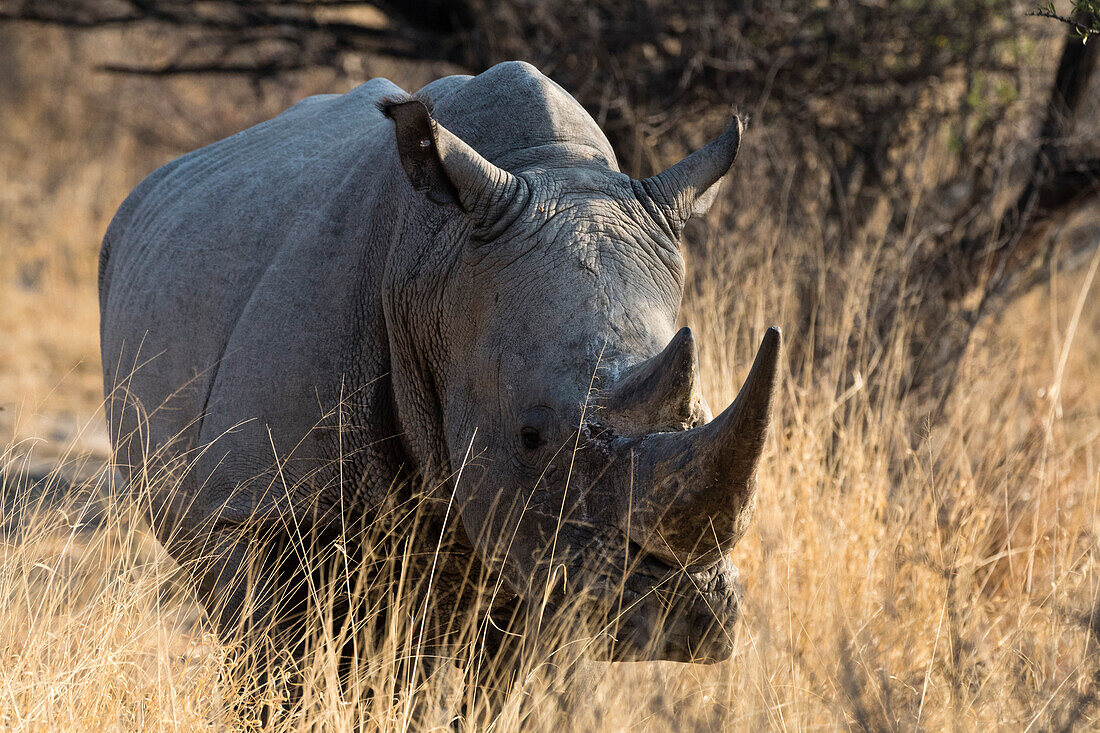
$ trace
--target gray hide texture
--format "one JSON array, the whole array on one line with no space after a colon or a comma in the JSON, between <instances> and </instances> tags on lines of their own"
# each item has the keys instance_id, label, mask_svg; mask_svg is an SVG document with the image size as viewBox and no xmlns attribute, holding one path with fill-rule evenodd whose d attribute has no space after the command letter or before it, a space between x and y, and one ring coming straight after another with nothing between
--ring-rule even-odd
<instances>
[{"instance_id":1,"label":"gray hide texture","mask_svg":"<svg viewBox=\"0 0 1100 733\"><path fill-rule=\"evenodd\" d=\"M620 596L630 600L616 658L721 659L729 654L740 591L728 553L751 517L757 460L762 449L779 346L778 332L770 333L742 398L714 422L698 390L695 345L689 330L673 338L685 279L678 235L688 216L708 206L737 153L741 123L663 174L638 182L622 174L604 134L571 96L528 64L513 61L478 75L443 77L412 96L380 78L342 94L307 98L273 119L179 158L149 175L123 203L104 237L100 269L101 335L109 424L120 466L132 485L151 484L153 525L166 549L190 568L204 602L228 598L220 624L231 629L248 587L242 568L257 549L234 533L243 526L293 527L304 534L329 525L371 521L396 492L418 483L436 488L440 516L453 491L458 555L505 578L499 601L531 602L550 583L552 605L581 590L607 605ZM415 546L432 548L438 536L425 531ZM624 578L624 556L635 563Z\"/></svg>"}]
</instances>

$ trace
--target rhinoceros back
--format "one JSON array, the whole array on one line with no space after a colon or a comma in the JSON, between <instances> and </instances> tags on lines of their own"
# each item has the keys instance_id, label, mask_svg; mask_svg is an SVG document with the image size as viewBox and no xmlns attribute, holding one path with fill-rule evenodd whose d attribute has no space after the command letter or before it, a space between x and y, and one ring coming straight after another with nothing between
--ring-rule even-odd
<instances>
[{"instance_id":1,"label":"rhinoceros back","mask_svg":"<svg viewBox=\"0 0 1100 733\"><path fill-rule=\"evenodd\" d=\"M376 204L392 166L386 123L374 104L380 97L401 92L394 84L379 78L344 94L309 98L275 118L175 160L151 174L124 202L104 238L100 281L102 350L109 424L120 464L135 471L153 454L201 465L203 458L179 450L205 445L225 432L226 453L235 452L236 472L268 465L276 451L292 452L291 429L274 436L275 446L265 439L266 426L318 422L316 389L322 375L348 356L348 325L362 318L350 301L369 277L373 228L362 221ZM257 440L269 447L228 451Z\"/></svg>"}]
</instances>

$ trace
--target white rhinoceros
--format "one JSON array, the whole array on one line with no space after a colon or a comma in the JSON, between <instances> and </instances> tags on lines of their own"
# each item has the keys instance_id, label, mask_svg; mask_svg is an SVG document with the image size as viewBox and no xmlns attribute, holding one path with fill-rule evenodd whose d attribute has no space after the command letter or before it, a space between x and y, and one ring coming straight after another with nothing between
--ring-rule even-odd
<instances>
[{"instance_id":1,"label":"white rhinoceros","mask_svg":"<svg viewBox=\"0 0 1100 733\"><path fill-rule=\"evenodd\" d=\"M641 181L620 173L612 149L595 122L570 95L527 63L504 63L479 75L443 77L412 95L379 78L341 95L310 97L273 119L181 157L150 174L123 203L104 237L100 266L101 332L109 424L119 465L132 487L148 486L150 518L161 543L191 571L200 597L223 631L265 623L294 629L310 587L302 561L288 550L295 537L333 543L333 528L385 524L416 486L434 487L410 554L431 556L446 518L454 532L431 592L452 616L468 597L454 586L466 577L503 579L487 609L556 608L579 593L607 633L609 658L713 661L729 657L742 589L727 553L744 533L754 508L756 470L768 425L781 337L771 328L737 400L713 421L698 388L696 348L690 330L674 327L685 283L678 235L689 217L706 209L739 151L741 122L669 170Z\"/></svg>"}]
</instances>

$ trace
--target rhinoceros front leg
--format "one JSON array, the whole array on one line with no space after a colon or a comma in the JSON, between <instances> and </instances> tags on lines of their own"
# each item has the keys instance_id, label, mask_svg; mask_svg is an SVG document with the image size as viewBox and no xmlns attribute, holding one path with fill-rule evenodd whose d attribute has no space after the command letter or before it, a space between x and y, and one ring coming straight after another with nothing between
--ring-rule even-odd
<instances>
[{"instance_id":1,"label":"rhinoceros front leg","mask_svg":"<svg viewBox=\"0 0 1100 733\"><path fill-rule=\"evenodd\" d=\"M461 714L468 722L487 723L501 715L510 701L517 683L524 671L534 668L531 657L538 653L532 620L523 601L516 598L490 612L489 617L484 622L483 633L476 643L481 647L476 649L467 672L467 686L462 699Z\"/></svg>"},{"instance_id":2,"label":"rhinoceros front leg","mask_svg":"<svg viewBox=\"0 0 1100 733\"><path fill-rule=\"evenodd\" d=\"M607 664L591 661L576 653L576 646L555 643L558 638L551 630L546 636L539 633L539 619L524 602L517 598L491 612L482 642L480 673L469 678L470 689L466 690L461 711L464 718L484 725L506 712L509 704L523 704L523 694L517 695L517 687L527 675L536 670L553 670L553 677L545 681L559 687L556 702L566 719L575 719L575 709L587 709L597 686L606 673ZM522 728L527 713L521 710L519 720ZM554 621L544 618L542 625L552 625Z\"/></svg>"},{"instance_id":3,"label":"rhinoceros front leg","mask_svg":"<svg viewBox=\"0 0 1100 733\"><path fill-rule=\"evenodd\" d=\"M291 706L300 696L312 624L320 615L311 600L318 588L330 588L317 557L308 557L310 541L296 532L248 529L228 524L216 528L193 542L177 536L168 546L170 553L180 558L195 587L198 598L222 642L231 646L231 663L227 669L229 688L241 692L234 708L247 718L269 719L281 707ZM338 630L348 613L347 599L329 596L330 618Z\"/></svg>"}]
</instances>

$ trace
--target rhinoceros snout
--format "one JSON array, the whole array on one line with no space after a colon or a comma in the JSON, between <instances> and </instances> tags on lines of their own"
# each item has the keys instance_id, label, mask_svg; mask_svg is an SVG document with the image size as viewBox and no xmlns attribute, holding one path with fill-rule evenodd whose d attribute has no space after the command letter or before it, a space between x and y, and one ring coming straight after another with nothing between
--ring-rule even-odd
<instances>
[{"instance_id":1,"label":"rhinoceros snout","mask_svg":"<svg viewBox=\"0 0 1100 733\"><path fill-rule=\"evenodd\" d=\"M695 614L688 631L686 647L686 659L679 660L696 663L711 664L726 660L732 655L734 647L734 625L740 614L740 608L743 597L743 587L738 581L727 599L725 607L718 613L706 606Z\"/></svg>"},{"instance_id":2,"label":"rhinoceros snout","mask_svg":"<svg viewBox=\"0 0 1100 733\"><path fill-rule=\"evenodd\" d=\"M674 577L652 580L651 590L641 594L620 619L614 635L612 658L617 661L668 661L712 664L729 658L734 650L735 626L739 617L744 591L737 568L726 557L716 565L696 573L682 573Z\"/></svg>"}]
</instances>

